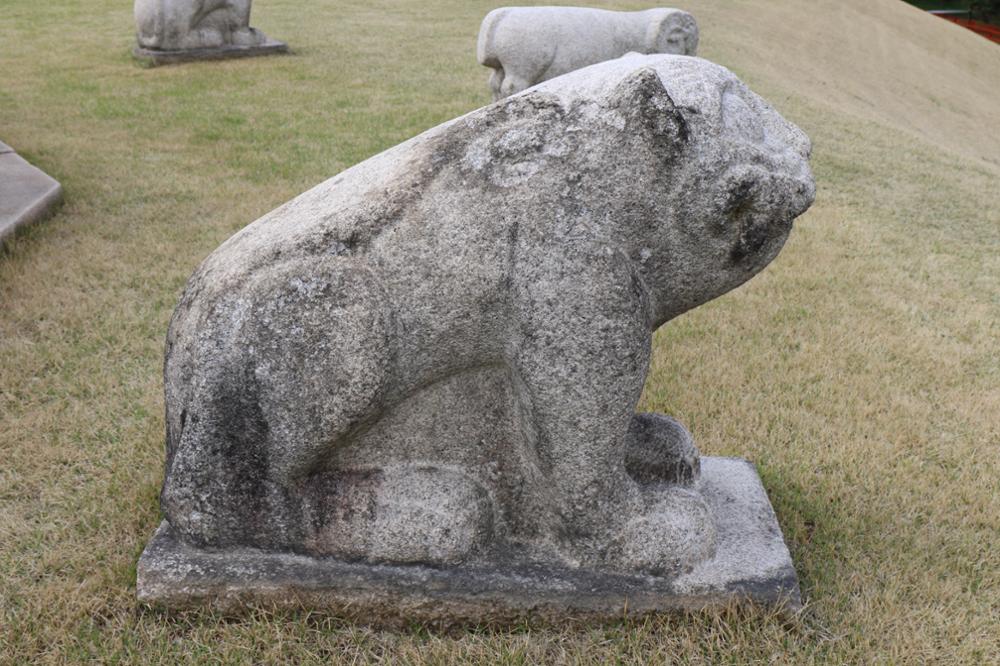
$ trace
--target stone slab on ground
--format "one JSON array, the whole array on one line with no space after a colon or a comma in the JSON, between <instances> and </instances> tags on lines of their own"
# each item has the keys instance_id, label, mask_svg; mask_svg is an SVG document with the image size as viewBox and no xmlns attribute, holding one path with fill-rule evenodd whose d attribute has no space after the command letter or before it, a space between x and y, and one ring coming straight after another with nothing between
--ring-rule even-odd
<instances>
[{"instance_id":1,"label":"stone slab on ground","mask_svg":"<svg viewBox=\"0 0 1000 666\"><path fill-rule=\"evenodd\" d=\"M62 187L58 182L22 158L9 146L0 141L0 245L20 227L44 218L62 200Z\"/></svg>"},{"instance_id":2,"label":"stone slab on ground","mask_svg":"<svg viewBox=\"0 0 1000 666\"><path fill-rule=\"evenodd\" d=\"M770 502L753 465L744 459L703 457L701 489L715 515L718 528L718 556L673 579L512 563L508 566L435 568L424 566L375 565L246 549L206 551L183 544L174 537L170 525L164 520L138 562L137 589L140 601L174 609L206 604L228 613L253 604L282 607L322 609L367 623L382 624L417 621L446 624L514 621L528 617L552 620L575 618L600 621L664 611L694 610L744 601L796 610L801 604L796 573Z\"/></svg>"},{"instance_id":3,"label":"stone slab on ground","mask_svg":"<svg viewBox=\"0 0 1000 666\"><path fill-rule=\"evenodd\" d=\"M251 57L287 53L289 49L286 43L270 39L262 44L255 46L248 46L230 45L217 48L206 48L175 50L159 50L149 49L137 46L133 49L133 53L136 58L153 66L175 64L198 61Z\"/></svg>"}]
</instances>

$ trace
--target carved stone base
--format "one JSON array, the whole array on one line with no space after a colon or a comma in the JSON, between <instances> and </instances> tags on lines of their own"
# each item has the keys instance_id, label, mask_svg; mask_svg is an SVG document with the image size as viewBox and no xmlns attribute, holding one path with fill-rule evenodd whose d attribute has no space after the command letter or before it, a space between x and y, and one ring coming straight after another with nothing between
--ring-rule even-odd
<instances>
[{"instance_id":1,"label":"carved stone base","mask_svg":"<svg viewBox=\"0 0 1000 666\"><path fill-rule=\"evenodd\" d=\"M268 55L288 52L288 47L286 43L269 39L262 44L255 46L238 46L234 45L217 48L209 48L174 50L163 50L149 49L137 46L133 50L133 55L138 59L152 66L175 64L195 61L228 59Z\"/></svg>"},{"instance_id":2,"label":"carved stone base","mask_svg":"<svg viewBox=\"0 0 1000 666\"><path fill-rule=\"evenodd\" d=\"M237 611L246 604L298 608L321 608L364 623L395 624L415 621L445 624L514 621L523 618L613 620L660 611L693 610L747 600L795 611L801 604L796 574L771 505L753 465L743 459L703 457L699 487L715 515L719 537L717 557L674 579L508 562L439 568L364 564L247 549L210 551L193 548L176 540L168 523L164 520L138 562L137 587L139 600L169 609L209 604L224 612Z\"/></svg>"}]
</instances>

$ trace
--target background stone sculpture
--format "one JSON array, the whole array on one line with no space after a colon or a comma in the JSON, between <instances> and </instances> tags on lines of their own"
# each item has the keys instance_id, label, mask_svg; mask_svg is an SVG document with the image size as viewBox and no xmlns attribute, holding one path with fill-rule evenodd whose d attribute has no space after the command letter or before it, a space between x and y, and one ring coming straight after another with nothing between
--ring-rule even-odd
<instances>
[{"instance_id":1,"label":"background stone sculpture","mask_svg":"<svg viewBox=\"0 0 1000 666\"><path fill-rule=\"evenodd\" d=\"M287 51L287 45L267 38L263 33L249 25L252 0L135 0L134 9L137 33L137 56L147 58L156 64L187 60L245 56Z\"/></svg>"},{"instance_id":2,"label":"background stone sculpture","mask_svg":"<svg viewBox=\"0 0 1000 666\"><path fill-rule=\"evenodd\" d=\"M649 365L651 333L664 322L743 283L770 262L813 197L808 139L722 67L695 58L634 55L586 68L432 129L317 186L237 233L210 256L192 277L170 324L166 357L167 469L161 499L166 520L139 565L139 594L144 599L180 604L198 597L253 595L312 586L318 603L380 608L423 603L429 613L469 616L545 605L615 615L626 597L633 608L693 605L756 579L764 600L797 592L787 552L753 468L699 456L685 428L666 416L634 414ZM289 570L281 553L307 555ZM684 575L694 597L677 598Z\"/></svg>"},{"instance_id":3,"label":"background stone sculpture","mask_svg":"<svg viewBox=\"0 0 1000 666\"><path fill-rule=\"evenodd\" d=\"M490 11L481 25L477 49L478 63L493 69L489 84L495 101L541 82L583 67L622 56L626 53L695 55L698 42L698 28L693 15L677 9L661 8L632 12L623 12L573 7L506 7Z\"/></svg>"}]
</instances>

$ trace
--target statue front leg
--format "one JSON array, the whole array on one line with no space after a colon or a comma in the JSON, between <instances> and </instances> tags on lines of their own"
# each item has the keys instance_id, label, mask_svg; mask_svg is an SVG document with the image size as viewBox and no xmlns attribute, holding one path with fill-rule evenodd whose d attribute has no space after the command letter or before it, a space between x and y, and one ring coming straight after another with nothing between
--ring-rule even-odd
<instances>
[{"instance_id":1,"label":"statue front leg","mask_svg":"<svg viewBox=\"0 0 1000 666\"><path fill-rule=\"evenodd\" d=\"M651 347L651 333L644 289L625 258L600 246L595 253L586 246L550 265L543 260L525 272L517 296L519 333L512 342L512 367L519 408L520 430L548 485L557 545L573 564L656 574L676 574L713 555L715 546L715 522L695 485L698 469L698 454L685 428L669 417L634 413L647 374Z\"/></svg>"},{"instance_id":2,"label":"statue front leg","mask_svg":"<svg viewBox=\"0 0 1000 666\"><path fill-rule=\"evenodd\" d=\"M539 470L547 483L558 547L572 562L583 565L603 564L606 552L622 527L622 519L643 512L643 500L638 484L625 472L626 437L648 368L650 349L650 333L644 295L625 259L595 244L584 243L572 248L558 248L566 254L555 259L542 257L520 264L515 299L516 327L509 352L519 410L520 430L528 450L534 451Z\"/></svg>"},{"instance_id":3,"label":"statue front leg","mask_svg":"<svg viewBox=\"0 0 1000 666\"><path fill-rule=\"evenodd\" d=\"M234 45L241 46L256 46L264 43L267 39L263 33L256 29L250 26L251 0L231 0L231 9L234 25L232 33L232 41Z\"/></svg>"}]
</instances>

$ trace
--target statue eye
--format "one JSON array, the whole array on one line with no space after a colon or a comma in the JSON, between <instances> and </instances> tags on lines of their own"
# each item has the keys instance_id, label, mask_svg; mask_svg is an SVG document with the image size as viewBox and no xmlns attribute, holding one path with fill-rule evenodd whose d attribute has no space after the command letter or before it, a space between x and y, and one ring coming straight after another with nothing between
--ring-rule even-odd
<instances>
[{"instance_id":1,"label":"statue eye","mask_svg":"<svg viewBox=\"0 0 1000 666\"><path fill-rule=\"evenodd\" d=\"M730 260L736 263L755 253L766 243L768 236L767 225L759 210L760 196L759 182L754 178L744 175L727 188L722 218L724 227L724 235L731 240Z\"/></svg>"}]
</instances>

